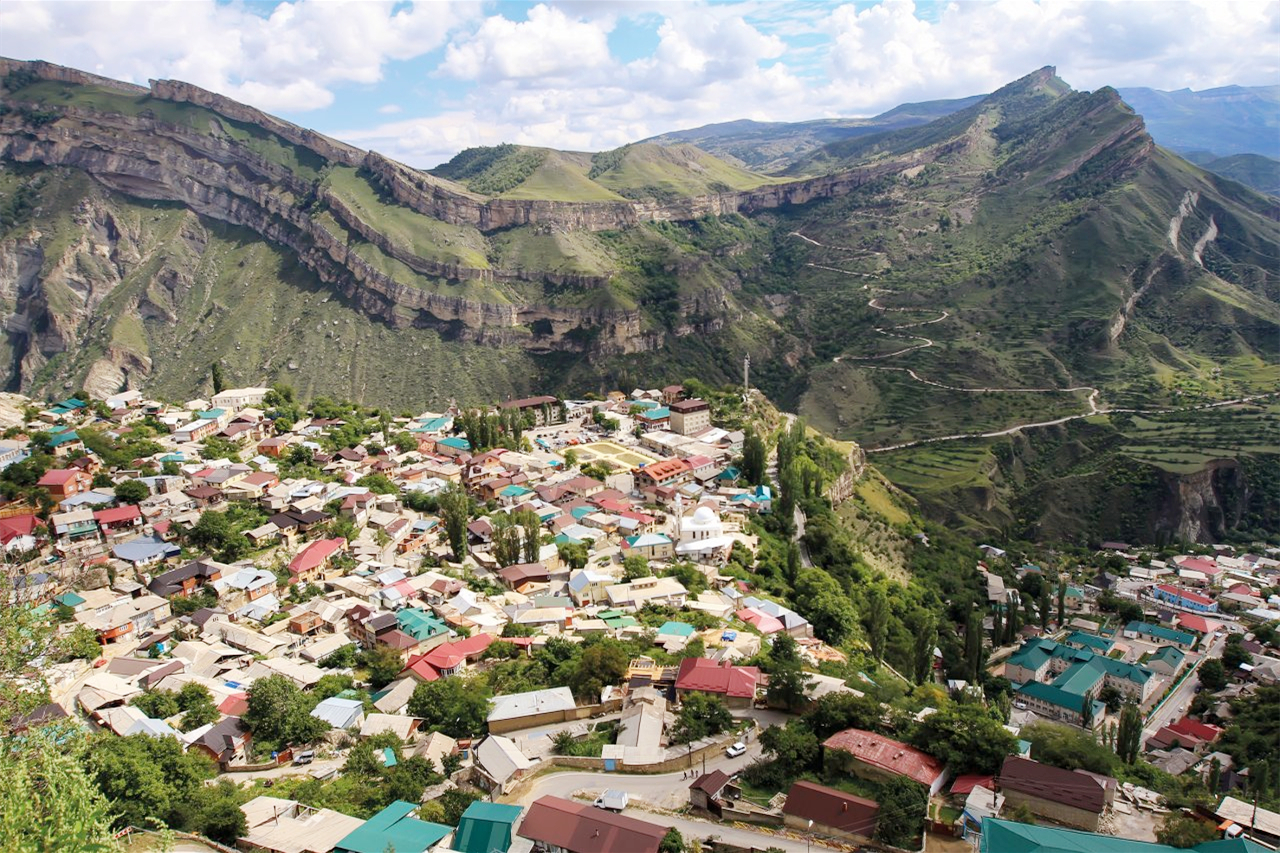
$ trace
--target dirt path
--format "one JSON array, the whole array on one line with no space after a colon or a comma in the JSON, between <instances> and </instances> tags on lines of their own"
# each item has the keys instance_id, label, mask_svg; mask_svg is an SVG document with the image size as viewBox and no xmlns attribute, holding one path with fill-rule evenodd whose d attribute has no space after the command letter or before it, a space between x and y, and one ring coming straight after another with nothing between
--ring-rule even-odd
<instances>
[{"instance_id":1,"label":"dirt path","mask_svg":"<svg viewBox=\"0 0 1280 853\"><path fill-rule=\"evenodd\" d=\"M967 393L1068 393L1089 392L1087 400L1088 411L1055 419L1021 424L990 432L957 434L916 440L880 447L863 447L866 453L885 452L928 444L970 439L1002 437L1027 429L1054 426L1104 413L1165 414L1216 408L1280 396L1280 391L1195 406L1160 409L1109 408L1099 404L1100 389L1090 386L1076 386L1064 388L1028 388L990 387L967 388L952 386L922 377L910 368L865 364L864 369L904 372L916 382L947 391ZM936 342L924 336L894 334L896 330L915 328L941 322L953 316L948 312L940 309L942 314L935 319L896 326L875 327L874 331L885 336L921 342L890 353L871 356L836 356L832 362L882 360L934 346ZM878 297L874 296L867 301L868 307L884 312L901 312L921 310L909 307L890 307L880 304ZM1205 245L1217 236L1216 224L1211 217L1209 230L1196 244L1196 261ZM852 275L868 277L872 275L811 263L806 266ZM1170 240L1175 240L1183 217L1175 217L1170 226ZM810 244L823 248L831 248L798 232L789 234ZM892 290L873 288L879 292L893 294ZM869 284L863 284L862 290L873 290ZM1194 210L1195 199L1191 198L1190 205ZM1183 206L1188 206L1188 199L1184 199ZM1145 285L1135 298L1145 290Z\"/></svg>"}]
</instances>

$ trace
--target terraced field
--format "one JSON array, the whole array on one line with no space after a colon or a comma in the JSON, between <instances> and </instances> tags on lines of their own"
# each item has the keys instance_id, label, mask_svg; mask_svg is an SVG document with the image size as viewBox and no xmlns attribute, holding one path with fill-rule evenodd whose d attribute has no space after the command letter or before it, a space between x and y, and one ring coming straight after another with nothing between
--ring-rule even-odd
<instances>
[{"instance_id":1,"label":"terraced field","mask_svg":"<svg viewBox=\"0 0 1280 853\"><path fill-rule=\"evenodd\" d=\"M1218 459L1231 459L1246 455L1280 454L1280 403L1266 406L1240 406L1213 412L1197 412L1131 417L1116 416L1111 419L1122 431L1127 440L1121 451L1132 458L1174 473L1191 473Z\"/></svg>"}]
</instances>

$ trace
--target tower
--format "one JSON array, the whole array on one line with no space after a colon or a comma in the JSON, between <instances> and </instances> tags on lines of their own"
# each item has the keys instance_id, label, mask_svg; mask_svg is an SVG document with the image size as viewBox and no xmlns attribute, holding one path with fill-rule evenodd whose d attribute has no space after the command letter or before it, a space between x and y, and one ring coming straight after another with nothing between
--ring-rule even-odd
<instances>
[{"instance_id":1,"label":"tower","mask_svg":"<svg viewBox=\"0 0 1280 853\"><path fill-rule=\"evenodd\" d=\"M744 355L743 369L744 387L744 398L749 395L750 386L749 385L749 376L750 358L749 353Z\"/></svg>"}]
</instances>

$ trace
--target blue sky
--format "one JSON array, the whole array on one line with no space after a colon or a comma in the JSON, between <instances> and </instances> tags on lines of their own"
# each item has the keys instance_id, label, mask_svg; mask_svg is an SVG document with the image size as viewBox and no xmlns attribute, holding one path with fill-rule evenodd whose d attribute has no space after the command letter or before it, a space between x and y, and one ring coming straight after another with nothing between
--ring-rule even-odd
<instances>
[{"instance_id":1,"label":"blue sky","mask_svg":"<svg viewBox=\"0 0 1280 853\"><path fill-rule=\"evenodd\" d=\"M1280 83L1280 4L1263 0L1160 2L1053 0L822 2L803 0L487 2L256 2L203 0L130 2L47 2L8 0L0 5L0 54L43 59L138 83L157 77L186 80L419 167L431 167L467 146L505 141L595 151L674 129L740 118L782 121L874 114L906 102L984 93L1047 64L1075 88L1139 86L1168 89Z\"/></svg>"}]
</instances>

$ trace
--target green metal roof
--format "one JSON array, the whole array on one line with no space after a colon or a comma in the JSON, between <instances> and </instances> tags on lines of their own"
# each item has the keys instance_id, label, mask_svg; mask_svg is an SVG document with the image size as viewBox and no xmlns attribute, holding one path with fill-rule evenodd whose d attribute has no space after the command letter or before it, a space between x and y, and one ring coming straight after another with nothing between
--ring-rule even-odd
<instances>
[{"instance_id":1,"label":"green metal roof","mask_svg":"<svg viewBox=\"0 0 1280 853\"><path fill-rule=\"evenodd\" d=\"M1114 644L1111 640L1078 631L1074 631L1063 640L1066 645L1082 646L1090 650L1103 654L1109 652Z\"/></svg>"},{"instance_id":2,"label":"green metal roof","mask_svg":"<svg viewBox=\"0 0 1280 853\"><path fill-rule=\"evenodd\" d=\"M1081 831L1020 823L993 818L984 818L979 853L1176 853L1176 848L1157 843L1145 842ZM1263 847L1243 839L1234 839L1227 841L1218 840L1204 843L1188 849L1197 853L1264 853Z\"/></svg>"},{"instance_id":3,"label":"green metal roof","mask_svg":"<svg viewBox=\"0 0 1280 853\"><path fill-rule=\"evenodd\" d=\"M1148 623L1136 621L1131 621L1124 630L1144 635L1158 638L1170 642L1191 645L1195 642L1195 637L1191 634Z\"/></svg>"},{"instance_id":4,"label":"green metal roof","mask_svg":"<svg viewBox=\"0 0 1280 853\"><path fill-rule=\"evenodd\" d=\"M506 853L512 841L512 827L522 811L521 806L476 801L471 803L461 817L452 847L460 853Z\"/></svg>"},{"instance_id":5,"label":"green metal roof","mask_svg":"<svg viewBox=\"0 0 1280 853\"><path fill-rule=\"evenodd\" d=\"M658 630L658 635L670 635L684 637L690 637L694 632L694 626L689 624L677 621L668 621L661 626Z\"/></svg>"},{"instance_id":6,"label":"green metal roof","mask_svg":"<svg viewBox=\"0 0 1280 853\"><path fill-rule=\"evenodd\" d=\"M408 634L418 641L423 641L448 630L446 624L438 618L419 608L410 608L399 612L396 617L401 630Z\"/></svg>"},{"instance_id":7,"label":"green metal roof","mask_svg":"<svg viewBox=\"0 0 1280 853\"><path fill-rule=\"evenodd\" d=\"M419 804L402 801L395 801L338 842L333 849L339 853L383 853L390 847L398 853L424 853L453 831L451 827L420 820L410 816Z\"/></svg>"},{"instance_id":8,"label":"green metal roof","mask_svg":"<svg viewBox=\"0 0 1280 853\"><path fill-rule=\"evenodd\" d=\"M1065 692L1077 697L1077 706L1085 694L1091 691L1103 677L1104 673L1101 668L1096 666L1091 662L1075 663L1067 669L1052 682L1053 686Z\"/></svg>"}]
</instances>

